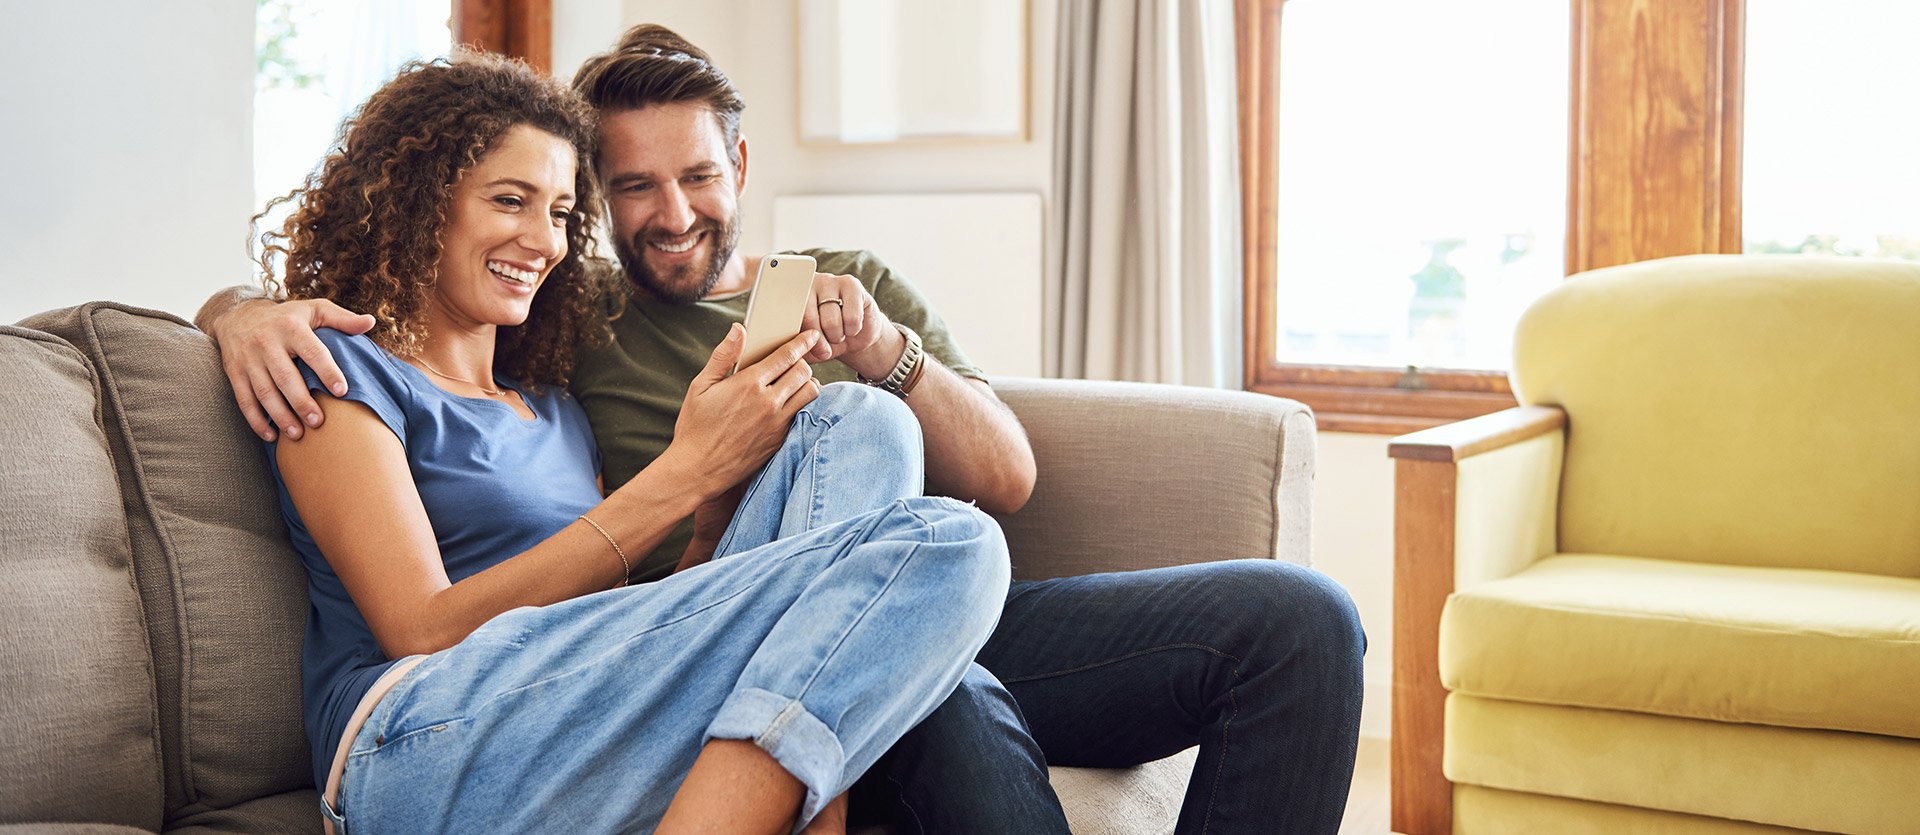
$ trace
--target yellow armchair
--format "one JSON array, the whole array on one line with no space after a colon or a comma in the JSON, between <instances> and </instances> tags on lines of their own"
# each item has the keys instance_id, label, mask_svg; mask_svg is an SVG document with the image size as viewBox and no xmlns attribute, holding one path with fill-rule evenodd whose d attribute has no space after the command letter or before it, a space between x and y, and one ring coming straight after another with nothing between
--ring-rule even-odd
<instances>
[{"instance_id":1,"label":"yellow armchair","mask_svg":"<svg viewBox=\"0 0 1920 835\"><path fill-rule=\"evenodd\" d=\"M1519 408L1397 438L1393 744L1393 829L1403 833L1920 831L1920 478L1920 264L1769 256L1687 256L1592 271L1572 278L1530 307L1516 330L1512 379Z\"/></svg>"}]
</instances>

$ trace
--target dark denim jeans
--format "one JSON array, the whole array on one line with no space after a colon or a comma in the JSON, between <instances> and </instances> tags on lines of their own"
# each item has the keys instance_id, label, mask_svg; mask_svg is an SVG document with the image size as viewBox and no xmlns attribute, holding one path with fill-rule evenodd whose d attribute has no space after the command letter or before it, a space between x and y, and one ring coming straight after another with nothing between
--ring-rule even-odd
<instances>
[{"instance_id":1,"label":"dark denim jeans","mask_svg":"<svg viewBox=\"0 0 1920 835\"><path fill-rule=\"evenodd\" d=\"M1065 833L1066 823L1047 780L1046 765L1125 767L1151 761L1200 745L1176 833L1335 833L1343 815L1353 768L1362 695L1363 631L1350 598L1341 587L1316 571L1270 560L1240 561L1013 583L1001 622L955 694L902 740L854 789L855 819L888 820L905 829L930 833Z\"/></svg>"}]
</instances>

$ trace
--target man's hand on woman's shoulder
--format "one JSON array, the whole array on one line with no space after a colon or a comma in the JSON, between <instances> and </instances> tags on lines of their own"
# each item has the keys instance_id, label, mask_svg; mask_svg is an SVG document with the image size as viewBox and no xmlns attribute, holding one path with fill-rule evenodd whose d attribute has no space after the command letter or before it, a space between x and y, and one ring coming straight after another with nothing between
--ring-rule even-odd
<instances>
[{"instance_id":1,"label":"man's hand on woman's shoulder","mask_svg":"<svg viewBox=\"0 0 1920 835\"><path fill-rule=\"evenodd\" d=\"M324 417L295 364L295 356L305 361L335 396L345 395L348 383L326 347L313 333L320 327L329 327L352 335L370 331L376 320L370 315L353 313L325 299L279 302L257 297L239 301L213 317L203 307L201 320L219 347L222 362L237 404L251 428L265 441L274 441L278 432L298 440L305 426L319 427Z\"/></svg>"}]
</instances>

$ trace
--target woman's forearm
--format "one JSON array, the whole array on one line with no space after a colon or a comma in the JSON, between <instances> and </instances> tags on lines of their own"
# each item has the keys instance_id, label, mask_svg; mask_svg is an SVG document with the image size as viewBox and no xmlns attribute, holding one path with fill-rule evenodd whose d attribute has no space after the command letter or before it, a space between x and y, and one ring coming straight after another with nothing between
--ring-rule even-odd
<instances>
[{"instance_id":1,"label":"woman's forearm","mask_svg":"<svg viewBox=\"0 0 1920 835\"><path fill-rule=\"evenodd\" d=\"M435 625L410 652L431 652L453 646L493 617L517 607L548 605L621 585L639 559L651 553L696 506L704 496L684 489L686 481L671 465L649 467L585 515L600 527L579 519L527 551L435 593L428 605L427 622Z\"/></svg>"}]
</instances>

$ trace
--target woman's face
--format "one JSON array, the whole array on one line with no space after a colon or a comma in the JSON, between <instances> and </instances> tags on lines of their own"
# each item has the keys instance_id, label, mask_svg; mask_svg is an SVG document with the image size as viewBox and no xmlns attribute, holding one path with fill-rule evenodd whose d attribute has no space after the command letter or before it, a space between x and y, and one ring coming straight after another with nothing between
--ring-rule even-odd
<instances>
[{"instance_id":1,"label":"woman's face","mask_svg":"<svg viewBox=\"0 0 1920 835\"><path fill-rule=\"evenodd\" d=\"M462 173L452 187L433 300L442 314L463 325L517 325L526 321L534 294L567 251L566 224L575 204L576 151L566 140L525 124L511 127L473 167Z\"/></svg>"}]
</instances>

